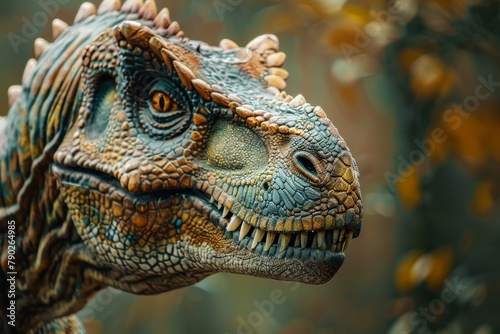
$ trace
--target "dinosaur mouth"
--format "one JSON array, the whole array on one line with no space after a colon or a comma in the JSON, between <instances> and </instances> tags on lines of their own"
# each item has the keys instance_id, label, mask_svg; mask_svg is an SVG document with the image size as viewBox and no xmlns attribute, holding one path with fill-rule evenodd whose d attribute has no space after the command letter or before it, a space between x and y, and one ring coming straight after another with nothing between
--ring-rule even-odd
<instances>
[{"instance_id":1,"label":"dinosaur mouth","mask_svg":"<svg viewBox=\"0 0 500 334\"><path fill-rule=\"evenodd\" d=\"M313 254L318 255L321 251L344 252L348 249L355 234L354 229L348 228L336 228L325 230L315 230L295 232L276 232L260 229L250 224L235 214L231 209L204 192L201 197L221 216L221 224L225 231L225 236L241 248L246 248L259 255L268 256L276 256L279 258L294 258L303 259L310 258Z\"/></svg>"},{"instance_id":2,"label":"dinosaur mouth","mask_svg":"<svg viewBox=\"0 0 500 334\"><path fill-rule=\"evenodd\" d=\"M240 249L250 251L256 255L281 259L293 259L301 261L332 261L339 264L343 261L344 253L348 248L357 230L346 226L323 230L313 230L292 232L282 231L283 232L264 230L253 226L243 219L233 212L239 205L232 205L231 208L220 202L206 192L195 189L179 189L143 194L131 193L121 187L116 179L98 172L55 165L53 169L60 179L63 185L80 187L99 192L103 190L109 193L119 193L122 203L124 198L132 199L142 205L159 205L170 198L192 198L192 206L210 222L222 230L223 235Z\"/></svg>"}]
</instances>

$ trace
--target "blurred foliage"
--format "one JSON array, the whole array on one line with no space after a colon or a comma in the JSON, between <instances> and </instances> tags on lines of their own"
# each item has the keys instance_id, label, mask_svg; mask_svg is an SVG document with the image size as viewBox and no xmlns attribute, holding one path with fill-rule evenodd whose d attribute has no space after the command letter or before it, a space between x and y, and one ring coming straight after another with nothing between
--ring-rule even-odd
<instances>
[{"instance_id":1,"label":"blurred foliage","mask_svg":"<svg viewBox=\"0 0 500 334\"><path fill-rule=\"evenodd\" d=\"M230 38L243 45L259 34L272 33L279 36L282 50L287 53L286 69L291 73L287 90L293 95L300 92L313 104L322 105L352 150L361 170L365 210L363 231L348 252L346 262L332 282L320 287L300 285L296 290L292 284L232 275L218 274L193 287L154 297L138 297L116 292L103 291L82 314L89 333L322 333L500 333L500 239L500 69L500 2L491 0L397 0L393 1L339 0L190 0L179 2L157 0L158 7L168 6L188 37L217 45L220 38ZM15 53L4 35L2 46L3 89L20 81L24 59L31 57L32 38ZM2 31L20 33L23 23L19 18L31 18L40 8L38 0L5 3L0 26ZM258 307L277 288L287 299L266 314ZM70 21L79 4L72 2L60 7L56 15ZM50 39L49 25L40 27L40 34Z\"/></svg>"}]
</instances>

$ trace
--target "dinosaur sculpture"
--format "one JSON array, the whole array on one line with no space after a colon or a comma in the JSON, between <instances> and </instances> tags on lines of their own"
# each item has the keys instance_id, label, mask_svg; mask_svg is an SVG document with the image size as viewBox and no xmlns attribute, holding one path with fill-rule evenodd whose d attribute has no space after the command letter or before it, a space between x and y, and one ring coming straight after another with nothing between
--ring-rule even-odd
<instances>
[{"instance_id":1,"label":"dinosaur sculpture","mask_svg":"<svg viewBox=\"0 0 500 334\"><path fill-rule=\"evenodd\" d=\"M157 12L155 1L127 0L122 6L119 0L104 0L98 9L90 3L83 3L71 27L56 18L53 23L54 42L36 39L35 58L28 61L21 85L9 88L11 107L7 117L0 120L0 165L1 333L80 333L85 332L74 314L99 290L109 286L136 294L155 294L193 284L214 273L225 272L318 284L330 281L343 262L345 249L361 229L362 206L357 167L343 139L320 107L310 106L301 95L292 98L283 91L288 72L280 67L285 59L275 35L261 35L242 48L229 40L222 40L218 48L185 38L177 22L171 22L167 8ZM14 327L12 323L12 299L15 307Z\"/></svg>"}]
</instances>

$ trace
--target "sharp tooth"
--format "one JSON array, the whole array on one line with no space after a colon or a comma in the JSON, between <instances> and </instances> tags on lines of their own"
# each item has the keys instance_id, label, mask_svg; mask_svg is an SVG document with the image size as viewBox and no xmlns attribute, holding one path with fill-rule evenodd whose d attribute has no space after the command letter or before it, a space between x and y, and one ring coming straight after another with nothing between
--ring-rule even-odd
<instances>
[{"instance_id":1,"label":"sharp tooth","mask_svg":"<svg viewBox=\"0 0 500 334\"><path fill-rule=\"evenodd\" d=\"M229 214L229 209L226 207L224 207L222 216L225 217Z\"/></svg>"},{"instance_id":2,"label":"sharp tooth","mask_svg":"<svg viewBox=\"0 0 500 334\"><path fill-rule=\"evenodd\" d=\"M239 241L240 241L246 236L249 231L251 227L250 225L245 222L242 222L241 228L239 236Z\"/></svg>"},{"instance_id":3,"label":"sharp tooth","mask_svg":"<svg viewBox=\"0 0 500 334\"><path fill-rule=\"evenodd\" d=\"M308 236L308 234L306 233L300 233L301 247L301 248L305 248L307 244Z\"/></svg>"},{"instance_id":4,"label":"sharp tooth","mask_svg":"<svg viewBox=\"0 0 500 334\"><path fill-rule=\"evenodd\" d=\"M311 248L318 248L318 235L319 234L315 233L312 241Z\"/></svg>"},{"instance_id":5,"label":"sharp tooth","mask_svg":"<svg viewBox=\"0 0 500 334\"><path fill-rule=\"evenodd\" d=\"M326 232L324 231L319 231L317 232L317 236L318 242L317 240L318 246L318 248L322 249L326 249Z\"/></svg>"},{"instance_id":6,"label":"sharp tooth","mask_svg":"<svg viewBox=\"0 0 500 334\"><path fill-rule=\"evenodd\" d=\"M265 235L266 232L258 229L255 229L256 231L251 248L253 250L255 249L258 243L262 240Z\"/></svg>"},{"instance_id":7,"label":"sharp tooth","mask_svg":"<svg viewBox=\"0 0 500 334\"><path fill-rule=\"evenodd\" d=\"M336 247L336 251L339 252L342 250L342 244L343 243L339 242Z\"/></svg>"},{"instance_id":8,"label":"sharp tooth","mask_svg":"<svg viewBox=\"0 0 500 334\"><path fill-rule=\"evenodd\" d=\"M264 246L264 251L268 251L270 248L274 240L276 233L271 232L267 232L266 241L265 248Z\"/></svg>"},{"instance_id":9,"label":"sharp tooth","mask_svg":"<svg viewBox=\"0 0 500 334\"><path fill-rule=\"evenodd\" d=\"M216 201L215 200L212 196L210 199L210 204L212 204Z\"/></svg>"},{"instance_id":10,"label":"sharp tooth","mask_svg":"<svg viewBox=\"0 0 500 334\"><path fill-rule=\"evenodd\" d=\"M353 231L349 231L347 235L347 238L345 244L344 251L346 251L348 249L351 242L353 238Z\"/></svg>"},{"instance_id":11,"label":"sharp tooth","mask_svg":"<svg viewBox=\"0 0 500 334\"><path fill-rule=\"evenodd\" d=\"M339 243L340 243L344 240L345 230L346 229L342 229L340 232L339 239Z\"/></svg>"},{"instance_id":12,"label":"sharp tooth","mask_svg":"<svg viewBox=\"0 0 500 334\"><path fill-rule=\"evenodd\" d=\"M218 205L218 206L219 211L222 207L222 203L219 202Z\"/></svg>"},{"instance_id":13,"label":"sharp tooth","mask_svg":"<svg viewBox=\"0 0 500 334\"><path fill-rule=\"evenodd\" d=\"M237 229L240 225L242 222L242 220L238 217L235 215L233 215L233 216L230 221L230 222L227 226L227 230L230 232L237 230Z\"/></svg>"},{"instance_id":14,"label":"sharp tooth","mask_svg":"<svg viewBox=\"0 0 500 334\"><path fill-rule=\"evenodd\" d=\"M300 236L298 233L295 239L294 246L295 247L300 247Z\"/></svg>"},{"instance_id":15,"label":"sharp tooth","mask_svg":"<svg viewBox=\"0 0 500 334\"><path fill-rule=\"evenodd\" d=\"M279 253L285 250L289 243L291 238L291 234L280 234L279 240L278 241L280 245Z\"/></svg>"},{"instance_id":16,"label":"sharp tooth","mask_svg":"<svg viewBox=\"0 0 500 334\"><path fill-rule=\"evenodd\" d=\"M333 243L336 244L338 240L339 232L341 232L337 229L336 228L333 232Z\"/></svg>"}]
</instances>

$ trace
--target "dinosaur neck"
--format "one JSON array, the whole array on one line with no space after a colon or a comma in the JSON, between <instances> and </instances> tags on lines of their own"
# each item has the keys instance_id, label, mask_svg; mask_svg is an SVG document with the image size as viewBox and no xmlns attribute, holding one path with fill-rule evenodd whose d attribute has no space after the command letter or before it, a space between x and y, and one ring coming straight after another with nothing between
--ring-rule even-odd
<instances>
[{"instance_id":1,"label":"dinosaur neck","mask_svg":"<svg viewBox=\"0 0 500 334\"><path fill-rule=\"evenodd\" d=\"M8 220L16 221L16 232L17 310L19 317L31 320L22 325L28 328L55 316L61 317L75 312L84 306L84 301L104 285L85 278L83 268L89 263L96 265L77 234L51 171L54 154L77 116L80 105L80 79L82 75L81 52L88 45L101 33L128 18L130 14L115 13L103 16L96 16L69 28L53 43L47 46L33 70L23 80L23 88L0 127L5 129L5 139L0 145L0 231L6 231ZM7 329L4 312L0 312L0 331ZM0 235L0 249L5 250L7 240L5 235ZM3 303L6 299L3 288L0 297L0 306L5 310ZM3 261L0 265L0 278L7 270Z\"/></svg>"}]
</instances>

